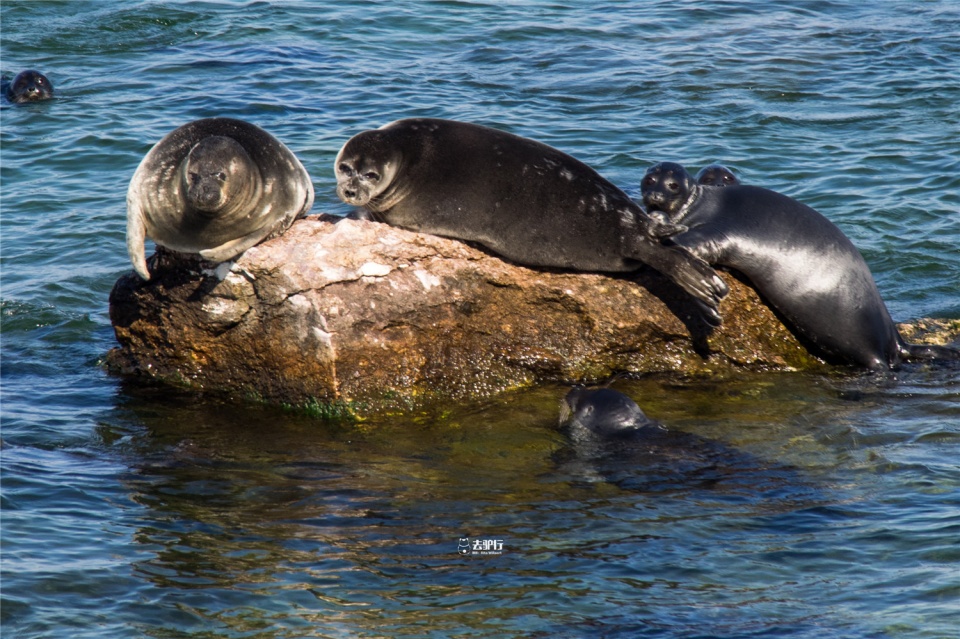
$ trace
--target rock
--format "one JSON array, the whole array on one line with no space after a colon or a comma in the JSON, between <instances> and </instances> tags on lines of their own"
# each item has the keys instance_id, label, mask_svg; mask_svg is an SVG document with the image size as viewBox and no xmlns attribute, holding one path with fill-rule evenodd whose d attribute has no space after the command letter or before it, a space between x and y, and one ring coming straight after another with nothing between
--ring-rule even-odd
<instances>
[{"instance_id":1,"label":"rock","mask_svg":"<svg viewBox=\"0 0 960 639\"><path fill-rule=\"evenodd\" d=\"M725 325L711 332L686 293L649 268L626 277L536 270L514 265L459 241L415 233L382 224L321 216L299 220L283 235L246 251L235 263L212 265L161 249L153 259L153 278L146 283L131 272L118 280L110 296L110 315L120 347L108 353L108 366L122 373L250 397L269 403L347 411L357 418L481 397L542 382L600 382L621 371L634 374L668 372L703 375L739 369L788 370L820 366L750 289L729 274L722 274L732 290L721 306Z\"/></svg>"},{"instance_id":2,"label":"rock","mask_svg":"<svg viewBox=\"0 0 960 639\"><path fill-rule=\"evenodd\" d=\"M947 319L924 318L898 324L898 328L904 340L910 343L932 345L955 345L960 339L960 319Z\"/></svg>"}]
</instances>

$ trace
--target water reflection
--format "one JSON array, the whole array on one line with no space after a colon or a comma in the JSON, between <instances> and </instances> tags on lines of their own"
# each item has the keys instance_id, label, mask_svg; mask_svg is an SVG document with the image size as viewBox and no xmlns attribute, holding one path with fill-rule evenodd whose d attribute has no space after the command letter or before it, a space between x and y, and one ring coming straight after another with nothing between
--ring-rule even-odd
<instances>
[{"instance_id":1,"label":"water reflection","mask_svg":"<svg viewBox=\"0 0 960 639\"><path fill-rule=\"evenodd\" d=\"M376 636L462 632L464 628L508 630L514 626L545 633L587 627L600 618L628 627L645 622L680 628L696 621L696 614L676 608L678 598L693 606L708 588L735 602L749 599L765 585L726 587L714 576L735 570L736 553L779 547L784 543L765 521L816 508L838 499L835 487L823 488L816 472L775 459L784 430L799 431L791 406L772 396L780 415L765 435L739 433L747 447L718 443L719 457L707 481L698 469L688 474L682 464L654 478L625 459L607 460L586 470L557 428L558 403L567 389L557 387L519 393L491 405L454 408L444 419L419 423L395 419L376 423L332 424L273 410L179 395L169 389L132 389L120 423L141 423L143 430L120 438L104 423L101 436L127 452L131 470L123 480L134 501L145 508L133 539L153 554L135 564L135 572L178 618L143 625L147 633L163 637L172 626L184 632L214 623L231 632L259 632L261 636L287 636L299 625L323 624L332 633L369 632ZM678 383L651 380L621 383L622 389L661 400L644 407L659 417L668 393L689 393L688 409L704 393ZM462 537L500 540L503 552L496 556L460 556L457 551ZM768 393L758 379L731 390L728 402ZM636 607L640 592L658 605ZM711 431L711 418L700 418L699 429Z\"/></svg>"}]
</instances>

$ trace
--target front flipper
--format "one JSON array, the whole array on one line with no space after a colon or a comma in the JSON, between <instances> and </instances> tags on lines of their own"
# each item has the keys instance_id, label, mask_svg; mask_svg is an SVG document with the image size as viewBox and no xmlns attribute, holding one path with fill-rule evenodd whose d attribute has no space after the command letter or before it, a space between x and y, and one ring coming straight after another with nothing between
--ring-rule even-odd
<instances>
[{"instance_id":1,"label":"front flipper","mask_svg":"<svg viewBox=\"0 0 960 639\"><path fill-rule=\"evenodd\" d=\"M657 211L649 215L644 226L644 232L652 239L659 240L671 237L685 232L689 230L687 226L670 222L662 212Z\"/></svg>"},{"instance_id":2,"label":"front flipper","mask_svg":"<svg viewBox=\"0 0 960 639\"><path fill-rule=\"evenodd\" d=\"M143 213L136 199L128 197L127 206L127 220L126 241L129 258L135 270L142 279L149 280L150 276L145 257L145 250L146 232Z\"/></svg>"},{"instance_id":3,"label":"front flipper","mask_svg":"<svg viewBox=\"0 0 960 639\"><path fill-rule=\"evenodd\" d=\"M692 254L689 250L681 246L660 244L640 234L627 239L626 257L640 261L653 267L668 277L694 297L703 309L707 319L713 326L719 326L722 322L718 309L719 302L729 291L726 284L708 263Z\"/></svg>"},{"instance_id":4,"label":"front flipper","mask_svg":"<svg viewBox=\"0 0 960 639\"><path fill-rule=\"evenodd\" d=\"M258 230L254 233L248 235L225 243L214 248L202 250L199 253L204 259L216 262L224 262L238 256L248 249L254 246L265 239L274 230L270 227L266 227Z\"/></svg>"}]
</instances>

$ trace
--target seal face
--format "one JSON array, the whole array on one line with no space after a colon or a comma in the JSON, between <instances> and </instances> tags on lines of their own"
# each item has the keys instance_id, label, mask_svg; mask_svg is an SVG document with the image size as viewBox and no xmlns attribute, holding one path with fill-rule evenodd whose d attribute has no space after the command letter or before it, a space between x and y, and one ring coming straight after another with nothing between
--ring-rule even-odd
<instances>
[{"instance_id":1,"label":"seal face","mask_svg":"<svg viewBox=\"0 0 960 639\"><path fill-rule=\"evenodd\" d=\"M725 284L708 265L679 246L662 246L657 237L678 231L647 215L620 190L583 163L547 145L498 130L467 123L438 119L406 119L355 135L345 143L334 162L338 196L346 203L365 209L373 218L407 229L476 242L506 258L524 265L590 271L630 272L645 263L661 271L699 300L709 316L718 323L717 302L728 292Z\"/></svg>"},{"instance_id":2,"label":"seal face","mask_svg":"<svg viewBox=\"0 0 960 639\"><path fill-rule=\"evenodd\" d=\"M784 195L759 187L740 185L719 188L697 185L680 165L664 161L648 170L640 184L646 209L663 213L671 223L685 225L688 230L664 240L687 248L711 264L733 268L747 277L760 293L818 356L876 370L897 367L903 356L957 358L956 351L911 345L904 343L880 295L867 263L843 232L817 211Z\"/></svg>"},{"instance_id":3,"label":"seal face","mask_svg":"<svg viewBox=\"0 0 960 639\"><path fill-rule=\"evenodd\" d=\"M297 157L285 146L267 132L247 122L226 118L209 118L188 123L168 134L147 153L131 180L127 196L127 247L134 269L145 279L150 279L143 248L147 236L158 244L175 251L200 254L203 258L214 261L227 261L260 242L280 234L311 208L314 198L311 179Z\"/></svg>"},{"instance_id":4,"label":"seal face","mask_svg":"<svg viewBox=\"0 0 960 639\"><path fill-rule=\"evenodd\" d=\"M695 179L698 184L703 185L723 187L737 185L741 184L741 181L737 178L735 174L726 167L718 164L711 164L701 169L697 174Z\"/></svg>"},{"instance_id":5,"label":"seal face","mask_svg":"<svg viewBox=\"0 0 960 639\"><path fill-rule=\"evenodd\" d=\"M53 98L53 85L46 76L36 70L26 70L19 73L5 88L5 97L12 103L24 103L46 100Z\"/></svg>"}]
</instances>

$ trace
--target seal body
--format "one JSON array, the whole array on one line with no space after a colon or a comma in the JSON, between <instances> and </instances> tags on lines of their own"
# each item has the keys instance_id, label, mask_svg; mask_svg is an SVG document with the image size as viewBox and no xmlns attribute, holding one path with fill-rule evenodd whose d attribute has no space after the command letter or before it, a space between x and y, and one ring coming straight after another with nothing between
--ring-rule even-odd
<instances>
[{"instance_id":1,"label":"seal body","mask_svg":"<svg viewBox=\"0 0 960 639\"><path fill-rule=\"evenodd\" d=\"M726 167L718 164L712 164L702 168L697 174L695 179L698 184L723 187L742 184L738 177Z\"/></svg>"},{"instance_id":2,"label":"seal body","mask_svg":"<svg viewBox=\"0 0 960 639\"><path fill-rule=\"evenodd\" d=\"M53 97L53 85L46 76L36 70L26 70L19 73L4 89L5 97L12 103L25 103L46 100Z\"/></svg>"},{"instance_id":3,"label":"seal body","mask_svg":"<svg viewBox=\"0 0 960 639\"><path fill-rule=\"evenodd\" d=\"M787 196L755 186L738 185L721 188L697 185L680 165L664 162L651 168L640 183L644 203L648 210L660 211L673 223L689 229L665 240L687 248L711 264L732 268L743 274L816 353L828 359L876 370L896 368L903 356L956 358L959 354L951 349L908 345L901 338L882 299L866 262L850 240L831 222L815 210Z\"/></svg>"},{"instance_id":4,"label":"seal body","mask_svg":"<svg viewBox=\"0 0 960 639\"><path fill-rule=\"evenodd\" d=\"M665 233L662 222L649 217L619 189L578 160L542 143L479 125L440 119L406 119L355 135L341 148L335 163L338 196L346 203L365 209L373 218L404 228L478 243L504 257L524 265L590 271L629 272L645 263L661 271L703 303L709 317L719 320L715 307L727 290L725 284L707 264L680 246L663 246L657 238Z\"/></svg>"},{"instance_id":5,"label":"seal body","mask_svg":"<svg viewBox=\"0 0 960 639\"><path fill-rule=\"evenodd\" d=\"M184 253L196 253L212 261L227 261L260 242L283 232L312 206L314 195L311 179L297 157L272 135L250 123L228 118L210 118L195 121L180 127L166 136L147 153L131 180L127 196L127 249L135 269L144 279L150 279L144 253L144 241L148 236L161 246Z\"/></svg>"}]
</instances>

